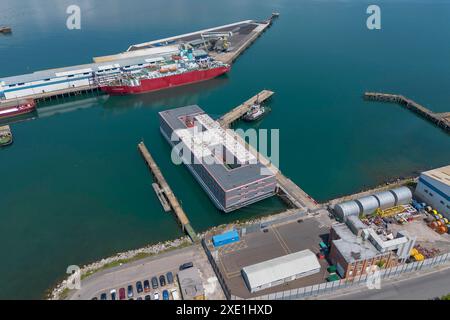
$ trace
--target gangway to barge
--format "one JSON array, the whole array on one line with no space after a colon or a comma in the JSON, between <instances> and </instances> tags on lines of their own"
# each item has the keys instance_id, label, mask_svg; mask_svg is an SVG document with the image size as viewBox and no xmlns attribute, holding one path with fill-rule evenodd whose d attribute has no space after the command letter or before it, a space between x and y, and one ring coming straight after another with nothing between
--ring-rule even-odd
<instances>
[{"instance_id":1,"label":"gangway to barge","mask_svg":"<svg viewBox=\"0 0 450 320\"><path fill-rule=\"evenodd\" d=\"M315 200L290 179L285 176L273 163L238 135L235 135L237 139L241 140L240 142L245 145L247 150L253 154L259 161L275 174L278 188L278 192L282 197L284 199L295 207L305 212L314 213L322 207ZM218 120L220 125L225 129L229 128L230 124L242 117L256 101L261 102L271 97L275 92L268 90L264 90L254 96L239 106L233 109Z\"/></svg>"}]
</instances>

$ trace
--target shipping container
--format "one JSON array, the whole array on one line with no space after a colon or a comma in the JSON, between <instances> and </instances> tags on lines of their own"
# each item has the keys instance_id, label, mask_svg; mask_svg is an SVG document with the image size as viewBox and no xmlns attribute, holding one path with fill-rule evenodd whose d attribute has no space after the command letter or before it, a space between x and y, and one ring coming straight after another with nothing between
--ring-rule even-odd
<instances>
[{"instance_id":1,"label":"shipping container","mask_svg":"<svg viewBox=\"0 0 450 320\"><path fill-rule=\"evenodd\" d=\"M213 243L214 247L218 247L236 242L240 240L238 232L235 230L233 230L228 232L214 236L212 238Z\"/></svg>"}]
</instances>

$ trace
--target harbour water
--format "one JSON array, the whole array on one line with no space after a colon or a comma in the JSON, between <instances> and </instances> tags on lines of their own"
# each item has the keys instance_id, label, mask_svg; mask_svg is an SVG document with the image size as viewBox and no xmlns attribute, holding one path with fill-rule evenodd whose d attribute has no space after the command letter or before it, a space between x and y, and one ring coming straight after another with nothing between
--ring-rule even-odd
<instances>
[{"instance_id":1,"label":"harbour water","mask_svg":"<svg viewBox=\"0 0 450 320\"><path fill-rule=\"evenodd\" d=\"M159 132L157 113L162 110L196 103L213 116L219 116L265 88L276 91L271 103L272 112L260 122L237 126L280 129L280 169L318 201L322 201L378 184L390 178L416 174L421 170L448 164L450 160L450 140L448 134L424 120L396 105L362 101L363 91L377 91L403 94L437 112L449 111L450 57L450 1L378 1L382 11L382 30L370 31L366 27L368 1L358 1L232 0L220 2L193 0L132 0L129 6L118 0L100 1L3 0L0 4L0 23L14 28L11 36L0 37L0 77L30 72L35 70L90 62L92 57L124 51L129 45L246 19L265 19L274 11L280 11L280 18L235 64L229 75L210 82L153 94L128 97L81 97L42 105L34 119L11 124L15 143L0 151L0 249L2 256L0 267L0 298L41 298L48 287L64 276L67 266L86 263L125 250L181 235L174 218L163 211L151 187L151 177L137 149L137 142L144 140L197 231L238 219L245 219L281 210L285 207L276 197L227 215L218 212L185 167L171 164L169 146ZM66 28L66 7L77 3L82 9L82 29L70 31Z\"/></svg>"}]
</instances>

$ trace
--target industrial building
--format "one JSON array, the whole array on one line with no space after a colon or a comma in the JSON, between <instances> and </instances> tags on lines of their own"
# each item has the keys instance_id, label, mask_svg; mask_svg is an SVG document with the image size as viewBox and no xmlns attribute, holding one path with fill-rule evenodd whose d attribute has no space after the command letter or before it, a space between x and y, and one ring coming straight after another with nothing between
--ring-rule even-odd
<instances>
[{"instance_id":1,"label":"industrial building","mask_svg":"<svg viewBox=\"0 0 450 320\"><path fill-rule=\"evenodd\" d=\"M205 300L205 293L201 277L199 271L196 267L192 267L187 269L179 271L177 275L183 300Z\"/></svg>"},{"instance_id":2,"label":"industrial building","mask_svg":"<svg viewBox=\"0 0 450 320\"><path fill-rule=\"evenodd\" d=\"M276 178L245 146L234 131L224 129L198 106L193 105L160 112L160 129L163 135L172 146L176 147L174 151L181 159L217 207L224 212L229 212L248 205L274 195L276 190Z\"/></svg>"},{"instance_id":3,"label":"industrial building","mask_svg":"<svg viewBox=\"0 0 450 320\"><path fill-rule=\"evenodd\" d=\"M354 200L345 202L335 205L334 211L338 219L344 222L351 216L369 215L373 213L378 209L382 209L383 210L392 207L407 204L412 201L412 191L407 187L400 187L390 190L376 193L373 195L367 196Z\"/></svg>"},{"instance_id":4,"label":"industrial building","mask_svg":"<svg viewBox=\"0 0 450 320\"><path fill-rule=\"evenodd\" d=\"M330 259L332 263L336 265L338 274L343 278L349 278L361 275L366 273L369 267L376 265L380 267L387 268L395 266L401 260L406 260L414 246L416 241L416 237L410 237L406 231L399 231L396 236L391 239L378 234L371 228L366 225L356 216L349 216L345 223L341 223L333 225L330 232Z\"/></svg>"},{"instance_id":5,"label":"industrial building","mask_svg":"<svg viewBox=\"0 0 450 320\"><path fill-rule=\"evenodd\" d=\"M450 219L450 165L425 172L423 172L420 176L415 192L415 197L431 206L448 219Z\"/></svg>"},{"instance_id":6,"label":"industrial building","mask_svg":"<svg viewBox=\"0 0 450 320\"><path fill-rule=\"evenodd\" d=\"M249 266L243 268L241 272L248 289L253 293L258 291L292 281L299 278L314 274L319 272L321 268L320 264L315 254L309 250L304 250L266 261Z\"/></svg>"}]
</instances>

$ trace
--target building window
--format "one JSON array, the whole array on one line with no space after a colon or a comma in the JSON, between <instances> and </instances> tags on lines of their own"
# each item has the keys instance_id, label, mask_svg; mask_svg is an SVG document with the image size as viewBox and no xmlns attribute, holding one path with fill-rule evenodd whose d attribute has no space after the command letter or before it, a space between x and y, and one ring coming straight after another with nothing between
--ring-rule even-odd
<instances>
[{"instance_id":1,"label":"building window","mask_svg":"<svg viewBox=\"0 0 450 320\"><path fill-rule=\"evenodd\" d=\"M433 195L430 191L429 195L432 197L433 197Z\"/></svg>"},{"instance_id":2,"label":"building window","mask_svg":"<svg viewBox=\"0 0 450 320\"><path fill-rule=\"evenodd\" d=\"M444 205L444 202L442 201L439 202L443 205Z\"/></svg>"}]
</instances>

